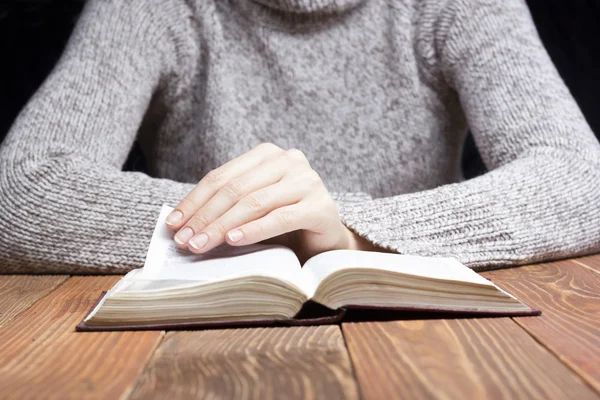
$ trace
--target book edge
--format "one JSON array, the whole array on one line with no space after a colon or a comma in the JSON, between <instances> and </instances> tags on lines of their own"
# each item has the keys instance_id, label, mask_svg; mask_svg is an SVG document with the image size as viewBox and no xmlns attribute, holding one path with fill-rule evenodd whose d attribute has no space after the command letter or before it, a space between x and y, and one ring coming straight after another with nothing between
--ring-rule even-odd
<instances>
[{"instance_id":1,"label":"book edge","mask_svg":"<svg viewBox=\"0 0 600 400\"><path fill-rule=\"evenodd\" d=\"M301 319L279 319L257 320L221 321L189 322L129 325L125 324L118 325L92 326L84 324L87 318L108 292L103 291L81 322L75 328L76 332L116 331L159 330L184 330L192 328L208 329L221 328L263 327L286 326L327 325L342 322L348 310L361 310L406 311L432 313L452 316L456 317L465 316L488 317L511 317L538 316L542 314L542 309L534 308L523 302L529 309L529 311L491 311L467 309L454 309L403 307L390 307L355 305L347 305L338 309L336 314L331 316Z\"/></svg>"}]
</instances>

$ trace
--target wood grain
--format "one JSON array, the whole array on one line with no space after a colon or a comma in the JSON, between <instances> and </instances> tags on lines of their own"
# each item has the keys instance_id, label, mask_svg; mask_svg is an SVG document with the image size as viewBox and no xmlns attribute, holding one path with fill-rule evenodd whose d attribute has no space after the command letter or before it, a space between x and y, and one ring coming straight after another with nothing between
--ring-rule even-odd
<instances>
[{"instance_id":1,"label":"wood grain","mask_svg":"<svg viewBox=\"0 0 600 400\"><path fill-rule=\"evenodd\" d=\"M578 264L591 269L599 273L600 273L600 255L592 255L594 256L590 256L578 258L571 260Z\"/></svg>"},{"instance_id":2,"label":"wood grain","mask_svg":"<svg viewBox=\"0 0 600 400\"><path fill-rule=\"evenodd\" d=\"M37 301L45 296L70 277L66 275L42 276L12 275L0 275L0 327L19 314L27 309Z\"/></svg>"},{"instance_id":3,"label":"wood grain","mask_svg":"<svg viewBox=\"0 0 600 400\"><path fill-rule=\"evenodd\" d=\"M132 399L160 398L193 398L244 399L280 398L291 399L354 399L359 397L347 351L338 325L314 327L264 328L219 330L188 332L170 332L158 349L132 394Z\"/></svg>"},{"instance_id":4,"label":"wood grain","mask_svg":"<svg viewBox=\"0 0 600 400\"><path fill-rule=\"evenodd\" d=\"M102 291L110 288L120 277L74 277L4 326L0 331L0 398L118 398L128 393L134 385L145 364L161 339L162 332L123 332L75 333L74 327L84 316Z\"/></svg>"},{"instance_id":5,"label":"wood grain","mask_svg":"<svg viewBox=\"0 0 600 400\"><path fill-rule=\"evenodd\" d=\"M597 395L575 374L511 320L507 318L490 319L421 320L343 324L343 330L364 399L389 399L393 398L412 399L432 398L439 399L598 399Z\"/></svg>"},{"instance_id":6,"label":"wood grain","mask_svg":"<svg viewBox=\"0 0 600 400\"><path fill-rule=\"evenodd\" d=\"M534 307L543 309L542 316L531 318L515 318L515 321L525 329L580 375L600 393L600 275L591 269L583 267L570 260L556 262L487 272L483 275Z\"/></svg>"}]
</instances>

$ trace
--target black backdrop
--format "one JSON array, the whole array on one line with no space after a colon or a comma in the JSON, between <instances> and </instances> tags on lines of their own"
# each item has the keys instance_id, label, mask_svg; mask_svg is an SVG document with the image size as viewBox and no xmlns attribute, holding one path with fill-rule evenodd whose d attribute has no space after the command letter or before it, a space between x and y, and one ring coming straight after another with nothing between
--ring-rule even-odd
<instances>
[{"instance_id":1,"label":"black backdrop","mask_svg":"<svg viewBox=\"0 0 600 400\"><path fill-rule=\"evenodd\" d=\"M82 8L84 0L1 0L0 15L0 143L4 137L19 111L42 82L57 60ZM541 37L552 59L580 106L596 135L600 135L600 8L600 0L527 0L528 4ZM470 136L465 146L463 165L466 177L475 176L486 171ZM144 161L139 148L135 146L124 168L128 170L144 170Z\"/></svg>"}]
</instances>

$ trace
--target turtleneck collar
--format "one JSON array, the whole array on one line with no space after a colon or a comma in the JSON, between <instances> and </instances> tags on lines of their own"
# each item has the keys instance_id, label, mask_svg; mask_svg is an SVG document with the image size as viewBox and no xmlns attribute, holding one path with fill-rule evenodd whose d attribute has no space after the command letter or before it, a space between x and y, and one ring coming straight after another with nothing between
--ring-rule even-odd
<instances>
[{"instance_id":1,"label":"turtleneck collar","mask_svg":"<svg viewBox=\"0 0 600 400\"><path fill-rule=\"evenodd\" d=\"M347 10L354 7L366 0L253 0L256 2L269 7L283 11L299 13L313 13L318 12L322 13L339 12Z\"/></svg>"}]
</instances>

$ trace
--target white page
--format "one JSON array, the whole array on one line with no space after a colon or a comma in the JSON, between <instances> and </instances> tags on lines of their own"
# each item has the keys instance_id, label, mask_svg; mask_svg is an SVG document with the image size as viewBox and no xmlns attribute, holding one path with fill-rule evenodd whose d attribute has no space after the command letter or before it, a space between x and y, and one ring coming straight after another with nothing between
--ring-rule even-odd
<instances>
[{"instance_id":1,"label":"white page","mask_svg":"<svg viewBox=\"0 0 600 400\"><path fill-rule=\"evenodd\" d=\"M182 250L177 247L173 239L175 232L166 226L165 219L173 209L164 204L154 230L142 273L135 276L135 280L175 280L212 281L237 276L254 275L258 274L272 276L290 281L300 272L301 266L294 252L290 249L282 246L258 244L242 246L230 246L226 243L204 254L195 254L187 250Z\"/></svg>"},{"instance_id":2,"label":"white page","mask_svg":"<svg viewBox=\"0 0 600 400\"><path fill-rule=\"evenodd\" d=\"M494 286L492 283L458 261L452 258L442 258L426 257L388 253L347 250L336 250L319 254L308 261L304 266L303 275L312 275L313 286L329 275L340 270L350 268L363 268L390 271L437 279L468 282L481 285ZM306 276L306 280L311 279Z\"/></svg>"}]
</instances>

